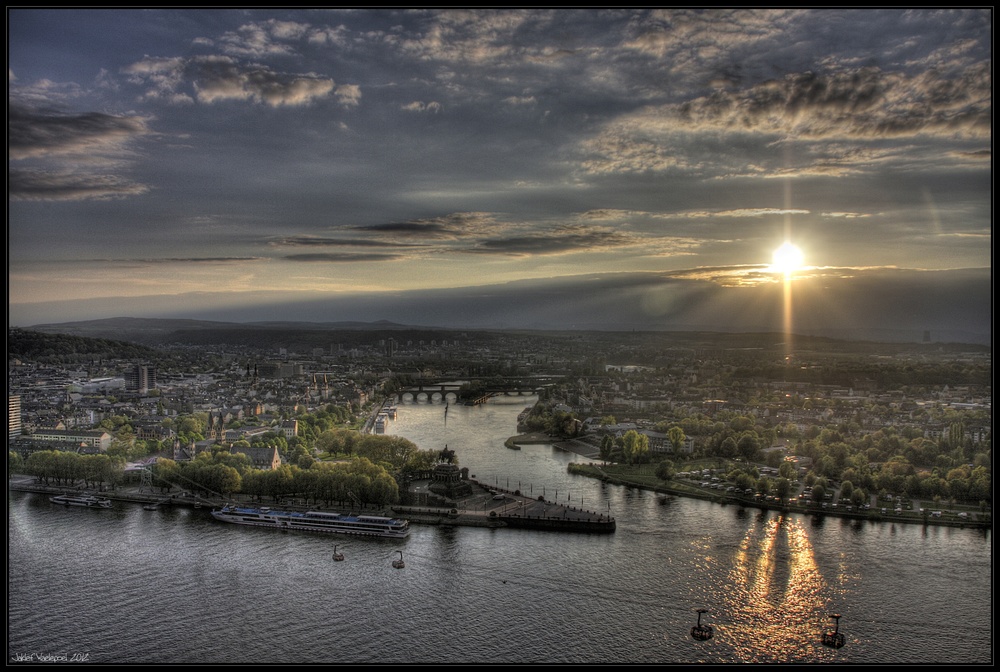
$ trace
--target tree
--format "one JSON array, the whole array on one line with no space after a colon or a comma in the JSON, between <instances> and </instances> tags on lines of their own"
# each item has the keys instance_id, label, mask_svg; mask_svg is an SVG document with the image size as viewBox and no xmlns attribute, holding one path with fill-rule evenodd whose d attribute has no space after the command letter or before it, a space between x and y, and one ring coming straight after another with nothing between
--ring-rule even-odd
<instances>
[{"instance_id":1,"label":"tree","mask_svg":"<svg viewBox=\"0 0 1000 672\"><path fill-rule=\"evenodd\" d=\"M669 460L663 460L657 464L655 474L658 479L665 481L671 480L676 473L676 468L674 463Z\"/></svg>"},{"instance_id":2,"label":"tree","mask_svg":"<svg viewBox=\"0 0 1000 672\"><path fill-rule=\"evenodd\" d=\"M612 455L615 445L614 439L609 434L605 434L602 439L600 449L600 458L605 462L612 460Z\"/></svg>"},{"instance_id":3,"label":"tree","mask_svg":"<svg viewBox=\"0 0 1000 672\"><path fill-rule=\"evenodd\" d=\"M8 451L8 479L10 480L14 473L21 473L24 463L20 454L15 451Z\"/></svg>"},{"instance_id":4,"label":"tree","mask_svg":"<svg viewBox=\"0 0 1000 672\"><path fill-rule=\"evenodd\" d=\"M623 437L623 456L627 464L640 464L648 461L650 449L648 435L638 433L636 430L628 430Z\"/></svg>"},{"instance_id":5,"label":"tree","mask_svg":"<svg viewBox=\"0 0 1000 672\"><path fill-rule=\"evenodd\" d=\"M431 470L439 461L440 452L432 450L418 450L411 455L401 471L404 473L408 473L412 474L424 472Z\"/></svg>"},{"instance_id":6,"label":"tree","mask_svg":"<svg viewBox=\"0 0 1000 672\"><path fill-rule=\"evenodd\" d=\"M779 498L782 501L786 500L791 491L791 484L789 480L785 478L777 478L775 485L775 493Z\"/></svg>"},{"instance_id":7,"label":"tree","mask_svg":"<svg viewBox=\"0 0 1000 672\"><path fill-rule=\"evenodd\" d=\"M673 449L674 453L679 453L683 447L686 440L685 434L682 428L678 426L673 426L668 430L667 435Z\"/></svg>"},{"instance_id":8,"label":"tree","mask_svg":"<svg viewBox=\"0 0 1000 672\"><path fill-rule=\"evenodd\" d=\"M850 481L842 481L840 489L840 497L843 499L851 499L851 496L854 490L854 484Z\"/></svg>"},{"instance_id":9,"label":"tree","mask_svg":"<svg viewBox=\"0 0 1000 672\"><path fill-rule=\"evenodd\" d=\"M719 445L716 452L717 456L727 459L734 459L738 453L738 446L736 441L731 435L722 441Z\"/></svg>"},{"instance_id":10,"label":"tree","mask_svg":"<svg viewBox=\"0 0 1000 672\"><path fill-rule=\"evenodd\" d=\"M737 446L740 456L744 458L747 462L751 462L755 460L760 450L760 444L756 433L750 431L744 433L739 440Z\"/></svg>"},{"instance_id":11,"label":"tree","mask_svg":"<svg viewBox=\"0 0 1000 672\"><path fill-rule=\"evenodd\" d=\"M161 492L165 491L169 492L180 476L180 468L176 461L168 459L159 459L152 468L153 474L152 486L161 488Z\"/></svg>"}]
</instances>

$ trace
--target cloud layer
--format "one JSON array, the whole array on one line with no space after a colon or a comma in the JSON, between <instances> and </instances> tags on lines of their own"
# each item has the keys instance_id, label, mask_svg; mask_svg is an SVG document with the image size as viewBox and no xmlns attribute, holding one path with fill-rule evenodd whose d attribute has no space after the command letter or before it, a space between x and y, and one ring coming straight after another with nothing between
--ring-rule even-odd
<instances>
[{"instance_id":1,"label":"cloud layer","mask_svg":"<svg viewBox=\"0 0 1000 672\"><path fill-rule=\"evenodd\" d=\"M15 304L120 295L286 291L355 293L435 290L534 281L596 273L716 273L715 286L733 289L767 282L757 274L784 240L796 243L809 267L935 271L991 267L992 13L991 9L662 9L524 9L12 10L9 14L9 292Z\"/></svg>"}]
</instances>

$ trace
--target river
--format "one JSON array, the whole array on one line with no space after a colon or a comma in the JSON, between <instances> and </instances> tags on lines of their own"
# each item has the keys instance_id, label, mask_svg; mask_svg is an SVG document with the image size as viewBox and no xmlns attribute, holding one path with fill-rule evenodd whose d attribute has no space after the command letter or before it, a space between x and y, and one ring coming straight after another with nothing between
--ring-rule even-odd
<instances>
[{"instance_id":1,"label":"river","mask_svg":"<svg viewBox=\"0 0 1000 672\"><path fill-rule=\"evenodd\" d=\"M526 530L419 526L403 541L331 537L224 525L196 509L147 510L120 502L109 510L65 509L36 493L8 493L8 649L11 663L72 660L100 664L461 664L840 663L863 664L992 664L992 531L785 515L690 499L661 500L656 494L567 474L566 464L585 459L544 444L507 449L503 440L516 433L516 416L534 397L501 397L476 407L406 401L386 431L408 438L424 449L450 448L477 479L615 516L618 529L612 534L555 533ZM833 650L820 644L821 632L834 626L831 613L839 613L846 646ZM689 635L701 607L715 637L698 642ZM334 543L347 560L331 561ZM391 567L402 550L406 569Z\"/></svg>"}]
</instances>

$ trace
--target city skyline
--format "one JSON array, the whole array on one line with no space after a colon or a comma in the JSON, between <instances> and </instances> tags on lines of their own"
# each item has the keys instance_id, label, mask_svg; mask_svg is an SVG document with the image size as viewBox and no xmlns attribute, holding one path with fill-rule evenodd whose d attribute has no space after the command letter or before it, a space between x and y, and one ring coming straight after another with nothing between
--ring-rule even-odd
<instances>
[{"instance_id":1,"label":"city skyline","mask_svg":"<svg viewBox=\"0 0 1000 672\"><path fill-rule=\"evenodd\" d=\"M991 340L992 10L732 9L454 10L85 10L9 8L8 207L9 324L14 326L124 316L230 320L378 321L447 327L484 326L781 329L786 298L794 294L793 330L949 330ZM773 265L772 253L787 240L802 252L790 272Z\"/></svg>"}]
</instances>

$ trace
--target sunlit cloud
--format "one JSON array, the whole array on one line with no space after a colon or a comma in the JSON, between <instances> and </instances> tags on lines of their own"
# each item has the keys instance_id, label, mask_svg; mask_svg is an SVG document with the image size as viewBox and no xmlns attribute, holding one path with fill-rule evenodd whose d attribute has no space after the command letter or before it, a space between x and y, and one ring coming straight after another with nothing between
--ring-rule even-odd
<instances>
[{"instance_id":1,"label":"sunlit cloud","mask_svg":"<svg viewBox=\"0 0 1000 672\"><path fill-rule=\"evenodd\" d=\"M690 219L713 218L755 218L790 215L809 214L810 211L801 209L761 208L745 208L743 209L712 211L688 211L658 215L659 218L669 219L678 218Z\"/></svg>"},{"instance_id":2,"label":"sunlit cloud","mask_svg":"<svg viewBox=\"0 0 1000 672\"><path fill-rule=\"evenodd\" d=\"M820 215L825 218L831 218L854 219L871 217L871 213L845 212L824 212Z\"/></svg>"},{"instance_id":3,"label":"sunlit cloud","mask_svg":"<svg viewBox=\"0 0 1000 672\"><path fill-rule=\"evenodd\" d=\"M285 42L299 40L310 35L311 29L308 24L272 19L265 22L253 23L242 26L236 31L225 33L215 41L224 52L233 55L257 58L267 56L292 54L295 50Z\"/></svg>"},{"instance_id":4,"label":"sunlit cloud","mask_svg":"<svg viewBox=\"0 0 1000 672\"><path fill-rule=\"evenodd\" d=\"M439 113L442 109L441 104L433 101L428 103L425 103L421 101L414 101L404 105L402 105L400 109L410 112L422 112Z\"/></svg>"},{"instance_id":5,"label":"sunlit cloud","mask_svg":"<svg viewBox=\"0 0 1000 672\"><path fill-rule=\"evenodd\" d=\"M342 106L349 107L353 107L359 105L361 98L361 90L359 86L352 84L347 85L342 85L337 87L335 93Z\"/></svg>"},{"instance_id":6,"label":"sunlit cloud","mask_svg":"<svg viewBox=\"0 0 1000 672\"><path fill-rule=\"evenodd\" d=\"M304 105L329 96L335 89L343 104L355 104L360 94L356 87L349 85L336 86L332 79L311 74L294 74L278 72L266 66L243 64L228 56L205 56L188 59L176 58L145 59L134 63L125 70L133 84L148 86L145 97L172 100L194 100L208 104L230 100L263 103L273 107Z\"/></svg>"}]
</instances>

